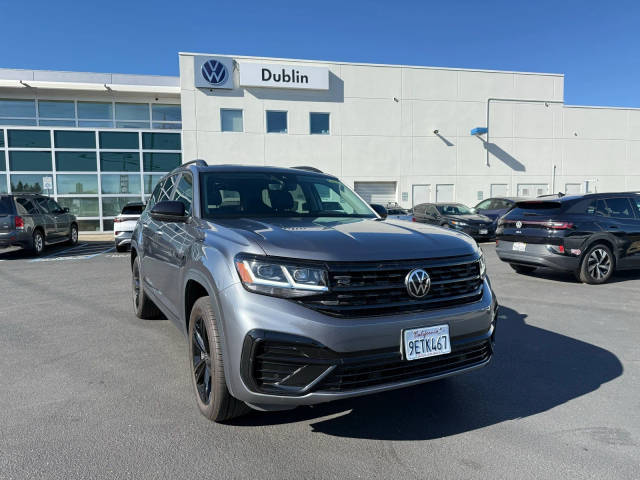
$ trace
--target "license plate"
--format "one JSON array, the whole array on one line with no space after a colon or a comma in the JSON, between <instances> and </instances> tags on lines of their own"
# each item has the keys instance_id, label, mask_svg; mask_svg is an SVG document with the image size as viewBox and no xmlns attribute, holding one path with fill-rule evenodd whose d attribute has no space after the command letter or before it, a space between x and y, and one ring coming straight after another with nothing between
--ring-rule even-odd
<instances>
[{"instance_id":1,"label":"license plate","mask_svg":"<svg viewBox=\"0 0 640 480\"><path fill-rule=\"evenodd\" d=\"M488 234L488 230L486 229L479 229L479 233L480 235L484 235Z\"/></svg>"},{"instance_id":2,"label":"license plate","mask_svg":"<svg viewBox=\"0 0 640 480\"><path fill-rule=\"evenodd\" d=\"M512 250L523 252L526 250L526 243L518 242L514 242L512 246Z\"/></svg>"},{"instance_id":3,"label":"license plate","mask_svg":"<svg viewBox=\"0 0 640 480\"><path fill-rule=\"evenodd\" d=\"M449 334L449 325L436 325L438 326L425 327L403 330L403 346L405 358L408 361L451 353L451 348Z\"/></svg>"}]
</instances>

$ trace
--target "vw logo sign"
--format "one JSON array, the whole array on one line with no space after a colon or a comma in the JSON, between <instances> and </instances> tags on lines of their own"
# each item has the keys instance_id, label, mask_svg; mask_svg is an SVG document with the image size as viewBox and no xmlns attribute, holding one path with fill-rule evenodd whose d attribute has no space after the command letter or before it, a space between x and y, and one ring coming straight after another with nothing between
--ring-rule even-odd
<instances>
[{"instance_id":1,"label":"vw logo sign","mask_svg":"<svg viewBox=\"0 0 640 480\"><path fill-rule=\"evenodd\" d=\"M428 294L431 284L431 280L428 274L425 270L418 268L410 271L405 278L405 285L410 296L417 298L423 298Z\"/></svg>"},{"instance_id":2,"label":"vw logo sign","mask_svg":"<svg viewBox=\"0 0 640 480\"><path fill-rule=\"evenodd\" d=\"M517 221L515 225L516 225L516 228L521 229L522 227L522 223L521 221Z\"/></svg>"},{"instance_id":3,"label":"vw logo sign","mask_svg":"<svg viewBox=\"0 0 640 480\"><path fill-rule=\"evenodd\" d=\"M225 65L214 59L212 59L207 61L202 65L201 72L204 79L209 83L213 85L219 85L224 84L227 79L229 74Z\"/></svg>"}]
</instances>

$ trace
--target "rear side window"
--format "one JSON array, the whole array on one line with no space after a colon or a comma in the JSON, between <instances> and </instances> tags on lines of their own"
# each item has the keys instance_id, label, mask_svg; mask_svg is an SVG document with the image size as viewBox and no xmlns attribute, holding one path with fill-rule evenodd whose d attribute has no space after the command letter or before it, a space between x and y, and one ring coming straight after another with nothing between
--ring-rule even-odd
<instances>
[{"instance_id":1,"label":"rear side window","mask_svg":"<svg viewBox=\"0 0 640 480\"><path fill-rule=\"evenodd\" d=\"M612 218L630 219L634 218L634 215L630 201L626 198L620 197L612 198L606 199L606 207L609 214Z\"/></svg>"},{"instance_id":2,"label":"rear side window","mask_svg":"<svg viewBox=\"0 0 640 480\"><path fill-rule=\"evenodd\" d=\"M422 204L418 205L416 205L413 210L414 213L420 214L424 214L426 210L426 205Z\"/></svg>"},{"instance_id":3,"label":"rear side window","mask_svg":"<svg viewBox=\"0 0 640 480\"><path fill-rule=\"evenodd\" d=\"M12 201L11 197L5 196L0 196L0 215L8 215L13 214L13 210L11 202Z\"/></svg>"},{"instance_id":4,"label":"rear side window","mask_svg":"<svg viewBox=\"0 0 640 480\"><path fill-rule=\"evenodd\" d=\"M23 198L17 198L16 201L17 205L20 205L24 210L26 214L30 214L33 215L38 213L37 209L31 199Z\"/></svg>"},{"instance_id":5,"label":"rear side window","mask_svg":"<svg viewBox=\"0 0 640 480\"><path fill-rule=\"evenodd\" d=\"M140 215L144 209L144 205L126 205L122 210L121 214L128 215Z\"/></svg>"}]
</instances>

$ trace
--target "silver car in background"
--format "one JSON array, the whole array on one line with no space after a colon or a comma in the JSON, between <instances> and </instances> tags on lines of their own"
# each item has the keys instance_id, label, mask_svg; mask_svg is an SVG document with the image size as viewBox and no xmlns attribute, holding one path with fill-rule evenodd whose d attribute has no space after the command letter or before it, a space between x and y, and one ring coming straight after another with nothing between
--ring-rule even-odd
<instances>
[{"instance_id":1,"label":"silver car in background","mask_svg":"<svg viewBox=\"0 0 640 480\"><path fill-rule=\"evenodd\" d=\"M114 229L115 247L118 252L126 251L130 247L132 233L135 227L137 222L145 207L145 203L129 203L123 207L122 211L114 220Z\"/></svg>"}]
</instances>

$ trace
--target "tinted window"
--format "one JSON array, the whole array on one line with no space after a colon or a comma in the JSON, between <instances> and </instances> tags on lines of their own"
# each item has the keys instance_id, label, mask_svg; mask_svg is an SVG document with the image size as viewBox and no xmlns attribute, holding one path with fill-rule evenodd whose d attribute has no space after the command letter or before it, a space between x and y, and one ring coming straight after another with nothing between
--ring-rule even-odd
<instances>
[{"instance_id":1,"label":"tinted window","mask_svg":"<svg viewBox=\"0 0 640 480\"><path fill-rule=\"evenodd\" d=\"M634 204L636 207L636 213L638 216L639 219L640 217L640 196L636 196L631 199L633 205Z\"/></svg>"},{"instance_id":2,"label":"tinted window","mask_svg":"<svg viewBox=\"0 0 640 480\"><path fill-rule=\"evenodd\" d=\"M102 208L103 216L116 216L120 214L125 205L136 202L140 201L140 197L102 197Z\"/></svg>"},{"instance_id":3,"label":"tinted window","mask_svg":"<svg viewBox=\"0 0 640 480\"><path fill-rule=\"evenodd\" d=\"M329 113L315 113L311 112L310 115L310 134L329 134Z\"/></svg>"},{"instance_id":4,"label":"tinted window","mask_svg":"<svg viewBox=\"0 0 640 480\"><path fill-rule=\"evenodd\" d=\"M13 213L13 209L11 203L11 197L5 196L4 197L0 196L0 215L6 215L11 214Z\"/></svg>"},{"instance_id":5,"label":"tinted window","mask_svg":"<svg viewBox=\"0 0 640 480\"><path fill-rule=\"evenodd\" d=\"M97 171L96 152L68 152L56 152L55 156L56 160L56 169L59 171Z\"/></svg>"},{"instance_id":6,"label":"tinted window","mask_svg":"<svg viewBox=\"0 0 640 480\"><path fill-rule=\"evenodd\" d=\"M490 198L479 203L475 208L479 210L483 210L490 209L490 204L491 206L492 201Z\"/></svg>"},{"instance_id":7,"label":"tinted window","mask_svg":"<svg viewBox=\"0 0 640 480\"><path fill-rule=\"evenodd\" d=\"M185 211L187 214L191 214L192 201L193 195L192 177L188 174L182 174L176 188L174 196L174 200L182 202L185 206Z\"/></svg>"},{"instance_id":8,"label":"tinted window","mask_svg":"<svg viewBox=\"0 0 640 480\"><path fill-rule=\"evenodd\" d=\"M181 164L181 153L143 153L143 168L145 172L163 171L165 172L170 171L177 167Z\"/></svg>"},{"instance_id":9,"label":"tinted window","mask_svg":"<svg viewBox=\"0 0 640 480\"><path fill-rule=\"evenodd\" d=\"M139 142L138 133L134 132L100 132L100 148L109 149L139 149Z\"/></svg>"},{"instance_id":10,"label":"tinted window","mask_svg":"<svg viewBox=\"0 0 640 480\"><path fill-rule=\"evenodd\" d=\"M76 197L64 197L58 199L58 203L63 207L69 208L71 214L81 217L95 217L99 216L99 211L98 198Z\"/></svg>"},{"instance_id":11,"label":"tinted window","mask_svg":"<svg viewBox=\"0 0 640 480\"><path fill-rule=\"evenodd\" d=\"M113 172L126 171L140 171L140 158L138 152L100 152L100 158L101 170L106 172L109 171Z\"/></svg>"},{"instance_id":12,"label":"tinted window","mask_svg":"<svg viewBox=\"0 0 640 480\"><path fill-rule=\"evenodd\" d=\"M32 200L31 199L23 198L17 198L16 201L17 204L21 205L28 214L37 214L38 212Z\"/></svg>"},{"instance_id":13,"label":"tinted window","mask_svg":"<svg viewBox=\"0 0 640 480\"><path fill-rule=\"evenodd\" d=\"M48 148L51 146L50 135L50 130L8 130L7 134L8 136L8 143L9 147L38 148Z\"/></svg>"},{"instance_id":14,"label":"tinted window","mask_svg":"<svg viewBox=\"0 0 640 480\"><path fill-rule=\"evenodd\" d=\"M144 209L144 205L139 204L141 205L126 205L122 210L122 214L127 215L137 215L141 214Z\"/></svg>"},{"instance_id":15,"label":"tinted window","mask_svg":"<svg viewBox=\"0 0 640 480\"><path fill-rule=\"evenodd\" d=\"M54 132L54 138L55 146L59 148L95 148L95 136L94 132L78 131L70 131L60 130Z\"/></svg>"},{"instance_id":16,"label":"tinted window","mask_svg":"<svg viewBox=\"0 0 640 480\"><path fill-rule=\"evenodd\" d=\"M267 133L287 133L287 111L267 111L266 115Z\"/></svg>"},{"instance_id":17,"label":"tinted window","mask_svg":"<svg viewBox=\"0 0 640 480\"><path fill-rule=\"evenodd\" d=\"M57 190L57 194L98 194L98 180L97 175L86 174L59 174L56 176Z\"/></svg>"},{"instance_id":18,"label":"tinted window","mask_svg":"<svg viewBox=\"0 0 640 480\"><path fill-rule=\"evenodd\" d=\"M14 171L52 171L51 153L48 151L9 151L9 157L10 169Z\"/></svg>"},{"instance_id":19,"label":"tinted window","mask_svg":"<svg viewBox=\"0 0 640 480\"><path fill-rule=\"evenodd\" d=\"M180 135L172 133L142 133L142 139L143 149L170 150L180 150L181 146Z\"/></svg>"},{"instance_id":20,"label":"tinted window","mask_svg":"<svg viewBox=\"0 0 640 480\"><path fill-rule=\"evenodd\" d=\"M631 203L627 198L620 197L614 198L606 199L606 204L607 210L610 216L616 218L628 219L629 218L634 218L634 216Z\"/></svg>"}]
</instances>

